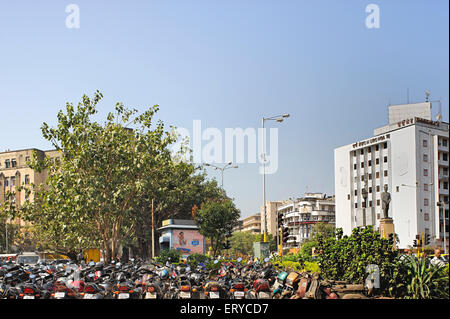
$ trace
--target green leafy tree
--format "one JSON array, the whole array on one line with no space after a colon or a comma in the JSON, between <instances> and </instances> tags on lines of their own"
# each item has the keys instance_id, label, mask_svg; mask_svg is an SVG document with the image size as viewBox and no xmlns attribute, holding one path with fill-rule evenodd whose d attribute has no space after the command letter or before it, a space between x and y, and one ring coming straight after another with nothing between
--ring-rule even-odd
<instances>
[{"instance_id":1,"label":"green leafy tree","mask_svg":"<svg viewBox=\"0 0 450 319\"><path fill-rule=\"evenodd\" d=\"M45 232L63 247L80 247L100 246L106 254L106 259L116 258L121 241L134 231L136 220L136 208L142 195L153 179L157 177L162 167L170 165L171 158L168 146L175 141L165 129L162 122L154 124L153 118L159 107L155 105L139 115L137 110L126 109L121 103L116 104L115 113L109 113L103 126L91 119L96 112L96 106L102 97L101 93L97 91L92 100L85 95L76 110L72 104L67 103L65 112L59 111L57 128L50 128L45 122L42 127L43 136L59 151L60 159L55 161L48 158L41 159L34 155L30 167L38 171L48 168L48 177L45 184L35 187L35 201L24 205L20 218L40 224Z\"/></svg>"},{"instance_id":2,"label":"green leafy tree","mask_svg":"<svg viewBox=\"0 0 450 319\"><path fill-rule=\"evenodd\" d=\"M200 229L200 233L206 237L210 238L213 256L217 256L218 251L220 250L226 238L231 237L232 231L235 226L237 226L240 212L235 206L232 201L228 199L229 200L210 200L202 204L196 215L195 220Z\"/></svg>"},{"instance_id":3,"label":"green leafy tree","mask_svg":"<svg viewBox=\"0 0 450 319\"><path fill-rule=\"evenodd\" d=\"M234 232L230 238L230 242L231 246L230 253L236 255L253 255L253 243L260 240L261 237L260 234L254 234L250 232Z\"/></svg>"}]
</instances>

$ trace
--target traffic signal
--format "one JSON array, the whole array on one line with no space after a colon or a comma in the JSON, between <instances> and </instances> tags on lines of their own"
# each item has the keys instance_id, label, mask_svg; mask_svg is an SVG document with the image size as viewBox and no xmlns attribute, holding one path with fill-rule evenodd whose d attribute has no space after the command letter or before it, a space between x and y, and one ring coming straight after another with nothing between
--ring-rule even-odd
<instances>
[{"instance_id":1,"label":"traffic signal","mask_svg":"<svg viewBox=\"0 0 450 319\"><path fill-rule=\"evenodd\" d=\"M283 226L282 231L283 242L286 243L288 239L289 234L289 230L288 227L284 227Z\"/></svg>"},{"instance_id":2,"label":"traffic signal","mask_svg":"<svg viewBox=\"0 0 450 319\"><path fill-rule=\"evenodd\" d=\"M282 226L283 216L283 214L281 213L279 214L278 215L278 225L277 223L279 229L280 226Z\"/></svg>"},{"instance_id":3,"label":"traffic signal","mask_svg":"<svg viewBox=\"0 0 450 319\"><path fill-rule=\"evenodd\" d=\"M418 247L418 245L417 240L414 240L413 247Z\"/></svg>"},{"instance_id":4,"label":"traffic signal","mask_svg":"<svg viewBox=\"0 0 450 319\"><path fill-rule=\"evenodd\" d=\"M425 245L429 245L431 241L430 238L430 234L426 234L425 237Z\"/></svg>"}]
</instances>

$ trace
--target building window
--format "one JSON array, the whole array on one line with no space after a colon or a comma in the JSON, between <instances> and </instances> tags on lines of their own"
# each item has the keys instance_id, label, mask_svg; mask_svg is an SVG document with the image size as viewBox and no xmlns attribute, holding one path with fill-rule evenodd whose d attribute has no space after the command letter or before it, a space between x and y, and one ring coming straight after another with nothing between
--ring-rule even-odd
<instances>
[{"instance_id":1,"label":"building window","mask_svg":"<svg viewBox=\"0 0 450 319\"><path fill-rule=\"evenodd\" d=\"M356 162L353 166L355 170L357 169L357 165Z\"/></svg>"},{"instance_id":2,"label":"building window","mask_svg":"<svg viewBox=\"0 0 450 319\"><path fill-rule=\"evenodd\" d=\"M369 207L372 207L372 201L369 201Z\"/></svg>"},{"instance_id":3,"label":"building window","mask_svg":"<svg viewBox=\"0 0 450 319\"><path fill-rule=\"evenodd\" d=\"M380 192L380 187L378 184L376 187L376 192Z\"/></svg>"},{"instance_id":4,"label":"building window","mask_svg":"<svg viewBox=\"0 0 450 319\"><path fill-rule=\"evenodd\" d=\"M376 178L379 178L379 172L376 172Z\"/></svg>"},{"instance_id":5,"label":"building window","mask_svg":"<svg viewBox=\"0 0 450 319\"><path fill-rule=\"evenodd\" d=\"M364 155L364 149L361 149L360 152L361 155Z\"/></svg>"},{"instance_id":6,"label":"building window","mask_svg":"<svg viewBox=\"0 0 450 319\"><path fill-rule=\"evenodd\" d=\"M11 167L16 167L17 166L16 159L11 159Z\"/></svg>"},{"instance_id":7,"label":"building window","mask_svg":"<svg viewBox=\"0 0 450 319\"><path fill-rule=\"evenodd\" d=\"M424 139L423 142L423 147L427 147L427 140Z\"/></svg>"},{"instance_id":8,"label":"building window","mask_svg":"<svg viewBox=\"0 0 450 319\"><path fill-rule=\"evenodd\" d=\"M376 151L379 151L379 146L378 143L375 147Z\"/></svg>"},{"instance_id":9,"label":"building window","mask_svg":"<svg viewBox=\"0 0 450 319\"><path fill-rule=\"evenodd\" d=\"M426 213L424 215L424 220L427 221L429 220L429 215L430 214Z\"/></svg>"},{"instance_id":10,"label":"building window","mask_svg":"<svg viewBox=\"0 0 450 319\"><path fill-rule=\"evenodd\" d=\"M358 203L355 203L354 207L355 205L355 208L358 208Z\"/></svg>"},{"instance_id":11,"label":"building window","mask_svg":"<svg viewBox=\"0 0 450 319\"><path fill-rule=\"evenodd\" d=\"M447 145L447 139L443 139L442 141L442 145L446 147Z\"/></svg>"},{"instance_id":12,"label":"building window","mask_svg":"<svg viewBox=\"0 0 450 319\"><path fill-rule=\"evenodd\" d=\"M443 153L443 161L448 161L448 154L447 153Z\"/></svg>"},{"instance_id":13,"label":"building window","mask_svg":"<svg viewBox=\"0 0 450 319\"><path fill-rule=\"evenodd\" d=\"M5 168L10 168L10 160L5 160Z\"/></svg>"},{"instance_id":14,"label":"building window","mask_svg":"<svg viewBox=\"0 0 450 319\"><path fill-rule=\"evenodd\" d=\"M361 181L364 181L364 176L361 176Z\"/></svg>"},{"instance_id":15,"label":"building window","mask_svg":"<svg viewBox=\"0 0 450 319\"><path fill-rule=\"evenodd\" d=\"M376 165L379 165L379 158L376 158Z\"/></svg>"},{"instance_id":16,"label":"building window","mask_svg":"<svg viewBox=\"0 0 450 319\"><path fill-rule=\"evenodd\" d=\"M387 143L386 141L383 145L384 149L387 149Z\"/></svg>"},{"instance_id":17,"label":"building window","mask_svg":"<svg viewBox=\"0 0 450 319\"><path fill-rule=\"evenodd\" d=\"M372 187L369 187L369 193L372 193Z\"/></svg>"},{"instance_id":18,"label":"building window","mask_svg":"<svg viewBox=\"0 0 450 319\"><path fill-rule=\"evenodd\" d=\"M372 174L369 174L369 180L373 179L372 178Z\"/></svg>"},{"instance_id":19,"label":"building window","mask_svg":"<svg viewBox=\"0 0 450 319\"><path fill-rule=\"evenodd\" d=\"M380 206L380 199L377 199L377 206Z\"/></svg>"},{"instance_id":20,"label":"building window","mask_svg":"<svg viewBox=\"0 0 450 319\"><path fill-rule=\"evenodd\" d=\"M11 177L11 186L15 186L15 177Z\"/></svg>"},{"instance_id":21,"label":"building window","mask_svg":"<svg viewBox=\"0 0 450 319\"><path fill-rule=\"evenodd\" d=\"M25 157L25 162L30 162L30 157L28 156Z\"/></svg>"},{"instance_id":22,"label":"building window","mask_svg":"<svg viewBox=\"0 0 450 319\"><path fill-rule=\"evenodd\" d=\"M426 183L424 183L424 191L428 191L428 184Z\"/></svg>"},{"instance_id":23,"label":"building window","mask_svg":"<svg viewBox=\"0 0 450 319\"><path fill-rule=\"evenodd\" d=\"M25 175L25 183L27 186L30 182L29 175Z\"/></svg>"},{"instance_id":24,"label":"building window","mask_svg":"<svg viewBox=\"0 0 450 319\"><path fill-rule=\"evenodd\" d=\"M384 159L384 163L387 163L387 156L385 156Z\"/></svg>"},{"instance_id":25,"label":"building window","mask_svg":"<svg viewBox=\"0 0 450 319\"><path fill-rule=\"evenodd\" d=\"M372 166L372 162L370 159L368 162L368 166L371 167Z\"/></svg>"},{"instance_id":26,"label":"building window","mask_svg":"<svg viewBox=\"0 0 450 319\"><path fill-rule=\"evenodd\" d=\"M429 202L428 198L425 198L424 201L424 206L428 206L429 204Z\"/></svg>"},{"instance_id":27,"label":"building window","mask_svg":"<svg viewBox=\"0 0 450 319\"><path fill-rule=\"evenodd\" d=\"M387 177L388 176L388 172L386 169L384 172L384 177Z\"/></svg>"},{"instance_id":28,"label":"building window","mask_svg":"<svg viewBox=\"0 0 450 319\"><path fill-rule=\"evenodd\" d=\"M356 151L354 151L353 154L353 156L356 156Z\"/></svg>"},{"instance_id":29,"label":"building window","mask_svg":"<svg viewBox=\"0 0 450 319\"><path fill-rule=\"evenodd\" d=\"M371 147L368 148L368 153L371 153Z\"/></svg>"},{"instance_id":30,"label":"building window","mask_svg":"<svg viewBox=\"0 0 450 319\"><path fill-rule=\"evenodd\" d=\"M428 169L424 169L423 174L424 176L428 176Z\"/></svg>"},{"instance_id":31,"label":"building window","mask_svg":"<svg viewBox=\"0 0 450 319\"><path fill-rule=\"evenodd\" d=\"M447 190L448 190L448 182L443 182L443 188Z\"/></svg>"},{"instance_id":32,"label":"building window","mask_svg":"<svg viewBox=\"0 0 450 319\"><path fill-rule=\"evenodd\" d=\"M355 196L357 196L357 190L355 190L354 193Z\"/></svg>"},{"instance_id":33,"label":"building window","mask_svg":"<svg viewBox=\"0 0 450 319\"><path fill-rule=\"evenodd\" d=\"M428 155L427 154L423 154L423 160L424 162L428 162Z\"/></svg>"},{"instance_id":34,"label":"building window","mask_svg":"<svg viewBox=\"0 0 450 319\"><path fill-rule=\"evenodd\" d=\"M7 179L5 179L4 184L5 187L8 187L9 185L9 180Z\"/></svg>"}]
</instances>

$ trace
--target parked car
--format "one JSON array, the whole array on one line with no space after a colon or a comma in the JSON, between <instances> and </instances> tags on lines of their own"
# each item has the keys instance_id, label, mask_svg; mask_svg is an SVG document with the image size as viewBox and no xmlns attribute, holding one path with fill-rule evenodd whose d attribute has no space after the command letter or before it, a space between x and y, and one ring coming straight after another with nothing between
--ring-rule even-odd
<instances>
[{"instance_id":1,"label":"parked car","mask_svg":"<svg viewBox=\"0 0 450 319\"><path fill-rule=\"evenodd\" d=\"M25 252L17 255L16 262L17 264L34 265L38 263L40 259L39 255L33 252Z\"/></svg>"}]
</instances>

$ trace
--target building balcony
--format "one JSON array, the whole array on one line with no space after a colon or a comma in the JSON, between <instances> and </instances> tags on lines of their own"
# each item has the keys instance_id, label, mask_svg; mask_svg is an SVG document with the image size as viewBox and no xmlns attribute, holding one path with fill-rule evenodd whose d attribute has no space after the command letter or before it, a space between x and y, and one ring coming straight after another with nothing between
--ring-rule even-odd
<instances>
[{"instance_id":1,"label":"building balcony","mask_svg":"<svg viewBox=\"0 0 450 319\"><path fill-rule=\"evenodd\" d=\"M299 217L300 215L301 214L297 211L292 211L294 212L290 212L286 214L285 213L284 219L287 219L295 217Z\"/></svg>"},{"instance_id":2,"label":"building balcony","mask_svg":"<svg viewBox=\"0 0 450 319\"><path fill-rule=\"evenodd\" d=\"M332 211L316 210L314 211L312 211L311 214L313 216L328 216L333 215L334 217L335 213L336 212Z\"/></svg>"},{"instance_id":3,"label":"building balcony","mask_svg":"<svg viewBox=\"0 0 450 319\"><path fill-rule=\"evenodd\" d=\"M438 164L439 166L448 167L449 165L448 159L447 161L445 161L441 159L442 160L438 160Z\"/></svg>"}]
</instances>

